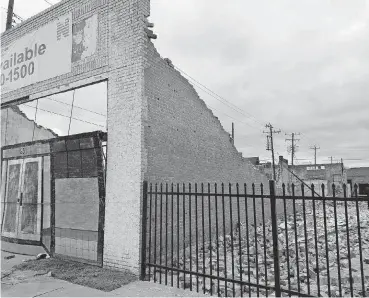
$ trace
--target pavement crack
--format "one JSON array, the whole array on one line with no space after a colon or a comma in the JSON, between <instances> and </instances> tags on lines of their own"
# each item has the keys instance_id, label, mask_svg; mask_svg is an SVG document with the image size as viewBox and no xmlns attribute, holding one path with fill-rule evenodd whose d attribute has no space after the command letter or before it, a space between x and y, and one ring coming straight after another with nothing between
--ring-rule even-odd
<instances>
[{"instance_id":1,"label":"pavement crack","mask_svg":"<svg viewBox=\"0 0 369 298\"><path fill-rule=\"evenodd\" d=\"M35 297L39 297L39 296L53 292L57 290L63 289L65 287L58 287L60 288L53 289L49 291L38 294L32 297L34 298Z\"/></svg>"}]
</instances>

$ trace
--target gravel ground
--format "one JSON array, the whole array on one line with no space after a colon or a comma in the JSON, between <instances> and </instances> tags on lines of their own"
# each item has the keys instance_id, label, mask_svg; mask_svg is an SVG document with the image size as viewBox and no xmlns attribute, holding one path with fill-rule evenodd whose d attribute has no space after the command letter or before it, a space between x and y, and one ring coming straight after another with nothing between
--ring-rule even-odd
<instances>
[{"instance_id":1,"label":"gravel ground","mask_svg":"<svg viewBox=\"0 0 369 298\"><path fill-rule=\"evenodd\" d=\"M311 201L306 204L305 214L300 210L294 219L294 215L289 215L286 220L278 218L279 264L282 289L288 289L315 296L330 296L334 297L349 296L365 296L369 296L369 206L367 202L351 202L347 202L347 213L344 202L337 203L336 210L331 202L324 205L320 202L316 202L315 209ZM225 239L221 236L214 240L211 245L207 243L205 249L199 247L199 255L192 247L192 261L189 257L189 248L185 260L181 259L174 265L189 270L192 262L192 271L196 271L197 261L199 265L198 271L206 273L216 277L219 269L219 276L232 278L256 284L274 286L274 265L271 223L267 222L264 227L259 224L256 228L252 226L248 227L249 237L245 225L241 225L240 229L235 229L233 235L226 235ZM226 285L224 281L219 282L214 279L198 277L199 292L210 293L211 289L213 295L228 296L241 296L250 296L263 295L274 296L274 291L269 289L268 293L263 289L246 285L242 286L230 283ZM188 288L197 289L197 276L186 274L185 279L182 273L178 277L181 288ZM162 274L162 284L165 279L164 272L156 271L157 280ZM168 272L168 284L172 280ZM357 207L359 211L359 226L357 215ZM177 280L177 275L173 275L175 284ZM318 293L318 283L321 289ZM305 230L307 240L305 243ZM348 223L346 226L346 214Z\"/></svg>"}]
</instances>

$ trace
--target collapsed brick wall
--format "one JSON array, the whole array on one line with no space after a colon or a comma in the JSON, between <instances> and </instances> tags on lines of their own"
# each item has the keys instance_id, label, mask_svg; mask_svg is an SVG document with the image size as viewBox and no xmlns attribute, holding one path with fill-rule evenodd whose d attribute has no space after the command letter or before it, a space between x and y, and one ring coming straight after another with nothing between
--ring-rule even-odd
<instances>
[{"instance_id":1,"label":"collapsed brick wall","mask_svg":"<svg viewBox=\"0 0 369 298\"><path fill-rule=\"evenodd\" d=\"M164 60L160 56L151 42L148 42L147 51L147 64L145 70L145 94L147 98L148 112L145 128L145 147L147 151L147 170L144 178L151 182L199 182L211 182L254 183L258 184L262 182L267 183L267 178L250 163L244 160L241 155L230 141L229 133L224 130L220 122L199 96L191 84L177 71Z\"/></svg>"},{"instance_id":2,"label":"collapsed brick wall","mask_svg":"<svg viewBox=\"0 0 369 298\"><path fill-rule=\"evenodd\" d=\"M11 145L16 144L33 141L49 139L57 137L57 134L50 130L38 125L32 120L27 118L25 114L20 111L18 107L14 106L1 110L1 146Z\"/></svg>"},{"instance_id":3,"label":"collapsed brick wall","mask_svg":"<svg viewBox=\"0 0 369 298\"><path fill-rule=\"evenodd\" d=\"M160 183L169 183L168 187L171 191L171 183L179 183L181 193L185 182L185 189L189 189L188 183L192 183L192 192L195 188L194 183L198 183L197 188L200 193L202 182L207 193L210 182L210 192L214 192L214 183L218 183L218 193L221 194L221 182L225 183L225 194L229 191L228 183L232 183L232 193L236 193L236 183L239 183L240 193L244 193L244 183L247 183L247 193L252 193L251 184L255 182L255 192L260 195L260 183L264 184L264 193L269 195L269 185L267 177L249 162L243 159L241 155L230 141L229 135L223 128L220 122L199 96L193 86L169 63L160 57L153 44L148 41L146 54L145 79L145 92L148 113L144 125L145 148L147 156L147 166L144 180L154 183L153 190L155 189L155 183L159 183L158 190L160 190ZM175 251L182 248L190 243L189 235L192 234L192 244L198 227L195 222L202 224L202 200L204 203L204 217L205 241L216 236L216 213L219 219L219 234L224 224L220 221L223 217L222 198L218 196L219 204L216 212L215 196L198 197L197 209L194 196L190 197L193 203L189 204L189 196L184 197L169 196L168 201L159 195L151 198L152 206L147 228L151 225L151 239L146 239L154 247L158 246L157 255L164 252L167 246L170 250L172 246L171 236L173 227L173 247ZM239 222L245 223L246 217L245 198L240 198L240 220L238 220L237 198L232 198L232 205L226 196L225 201L225 223L226 233ZM255 215L257 224L262 222L262 200L257 198L255 204ZM247 198L249 217L249 224L253 224L254 218L253 199ZM264 211L266 220L270 219L270 199L265 199ZM280 200L277 205L278 216L283 216L283 204ZM162 241L160 246L160 242L160 219L162 224ZM293 205L289 205L286 212L291 212ZM234 213L231 218L230 211L231 204ZM185 217L185 227L182 226ZM152 258L154 252L152 248L151 253ZM155 214L155 200L157 205ZM157 227L155 232L155 219ZM167 238L169 243L164 243ZM174 190L178 187L174 184ZM148 216L150 210L148 206ZM192 224L190 229L190 220ZM156 238L157 242L153 244Z\"/></svg>"}]
</instances>

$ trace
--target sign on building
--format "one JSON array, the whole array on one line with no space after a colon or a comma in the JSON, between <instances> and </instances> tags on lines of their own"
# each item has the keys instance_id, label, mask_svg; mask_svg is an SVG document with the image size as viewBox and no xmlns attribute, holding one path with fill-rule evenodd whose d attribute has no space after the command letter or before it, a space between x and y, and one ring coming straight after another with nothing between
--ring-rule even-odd
<instances>
[{"instance_id":1,"label":"sign on building","mask_svg":"<svg viewBox=\"0 0 369 298\"><path fill-rule=\"evenodd\" d=\"M2 47L1 60L1 84L2 94L36 83L67 73L71 72L72 36L72 14L68 14L18 39L6 47Z\"/></svg>"}]
</instances>

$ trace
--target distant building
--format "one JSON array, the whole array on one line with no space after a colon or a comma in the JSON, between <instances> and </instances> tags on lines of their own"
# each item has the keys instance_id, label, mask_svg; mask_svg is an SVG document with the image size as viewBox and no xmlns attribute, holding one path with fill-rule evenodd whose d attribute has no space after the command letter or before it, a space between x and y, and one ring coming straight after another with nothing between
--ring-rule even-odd
<instances>
[{"instance_id":1,"label":"distant building","mask_svg":"<svg viewBox=\"0 0 369 298\"><path fill-rule=\"evenodd\" d=\"M354 185L357 184L358 188L358 194L361 195L369 195L369 167L358 167L356 168L351 168L347 170L347 183L352 186L351 187L352 191L354 191Z\"/></svg>"},{"instance_id":2,"label":"distant building","mask_svg":"<svg viewBox=\"0 0 369 298\"><path fill-rule=\"evenodd\" d=\"M249 158L244 158L244 160L245 160L256 166L260 165L260 161L259 157L247 157Z\"/></svg>"},{"instance_id":3,"label":"distant building","mask_svg":"<svg viewBox=\"0 0 369 298\"><path fill-rule=\"evenodd\" d=\"M288 196L292 194L292 182L295 186L295 195L301 195L301 184L304 184L305 188L305 194L310 195L312 190L310 186L314 185L314 194L321 196L323 195L322 189L322 185L324 185L324 196L332 196L333 193L332 188L332 184L335 183L336 195L343 195L343 184L347 184L347 171L341 163L335 164L318 164L315 166L310 164L308 165L288 165L288 160L281 156L280 155L278 165L276 162L276 184L277 192L283 192L283 184L285 184L285 192ZM273 179L273 169L271 161L257 165L260 171L264 173L269 179ZM349 184L347 191L347 196L351 196L351 189ZM251 162L254 158L249 158Z\"/></svg>"},{"instance_id":4,"label":"distant building","mask_svg":"<svg viewBox=\"0 0 369 298\"><path fill-rule=\"evenodd\" d=\"M322 195L322 185L324 185L325 193L326 196L333 196L332 185L335 184L336 191L336 195L343 195L343 184L347 184L347 171L344 167L342 163L338 163L334 164L328 164L306 165L296 165L287 167L291 171L308 185L313 185L316 192L320 195ZM347 193L348 197L351 192L348 188Z\"/></svg>"}]
</instances>

